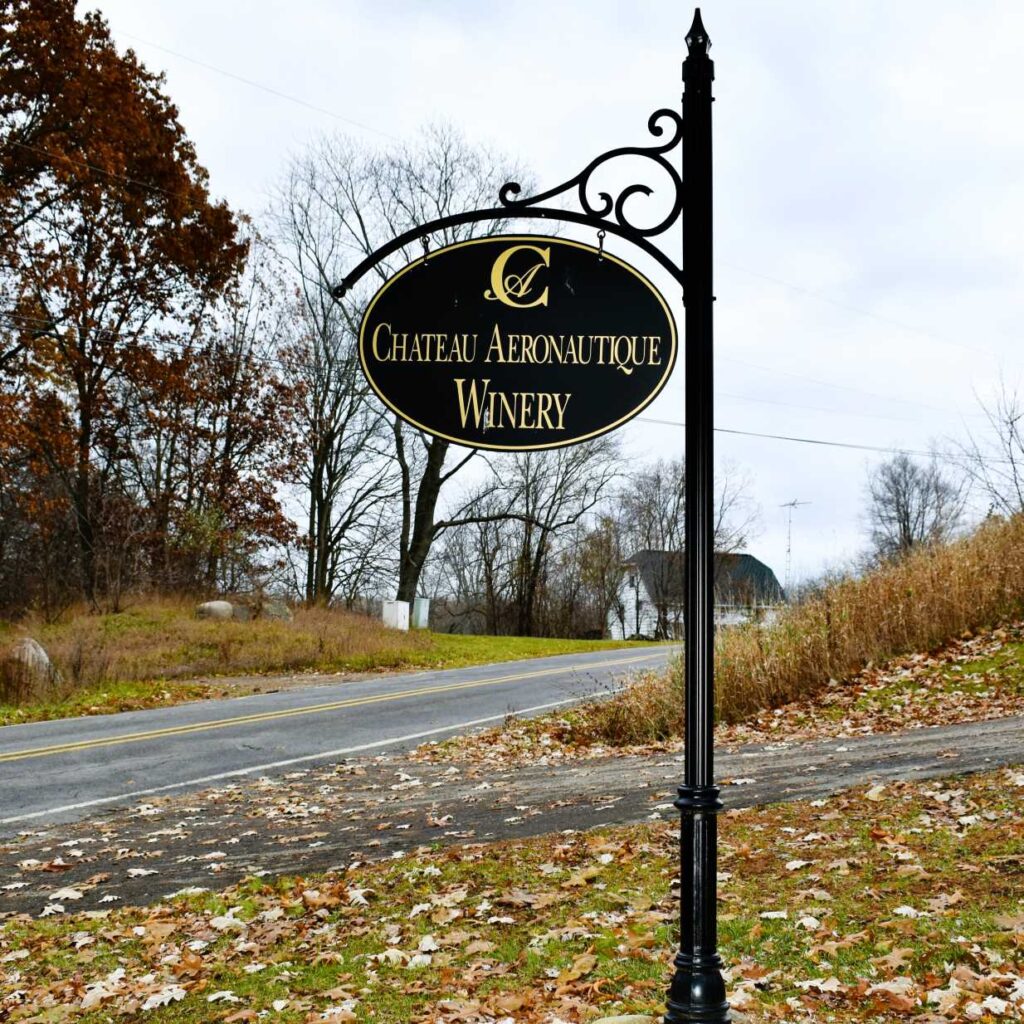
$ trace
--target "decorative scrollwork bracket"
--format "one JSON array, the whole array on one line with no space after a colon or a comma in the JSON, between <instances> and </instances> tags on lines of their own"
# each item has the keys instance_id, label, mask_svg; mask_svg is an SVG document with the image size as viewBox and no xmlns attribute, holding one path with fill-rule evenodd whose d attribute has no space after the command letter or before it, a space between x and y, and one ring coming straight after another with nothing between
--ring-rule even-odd
<instances>
[{"instance_id":1,"label":"decorative scrollwork bracket","mask_svg":"<svg viewBox=\"0 0 1024 1024\"><path fill-rule=\"evenodd\" d=\"M614 224L634 235L646 238L663 233L675 224L682 212L683 200L683 184L679 171L666 157L681 142L683 125L681 115L666 108L654 112L648 120L648 131L657 138L666 133L661 121L668 122L670 131L667 139L659 145L622 147L610 151L596 158L575 176L562 184L531 197L522 199L515 198L521 190L519 183L507 182L499 191L499 202L513 215L576 189L580 208L597 224L607 229ZM614 199L609 192L598 192L598 203L594 203L589 196L590 179L600 168L621 157L637 157L650 160L666 175L672 188L672 203L669 212L655 224L645 227L633 222L627 216L626 203L636 195L651 196L655 190L649 185L638 183L625 186Z\"/></svg>"}]
</instances>

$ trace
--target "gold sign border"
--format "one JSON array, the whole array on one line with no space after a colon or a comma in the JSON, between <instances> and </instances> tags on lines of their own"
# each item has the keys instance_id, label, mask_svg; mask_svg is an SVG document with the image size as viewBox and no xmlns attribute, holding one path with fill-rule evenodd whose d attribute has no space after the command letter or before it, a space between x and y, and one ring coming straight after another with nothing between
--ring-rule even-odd
<instances>
[{"instance_id":1,"label":"gold sign border","mask_svg":"<svg viewBox=\"0 0 1024 1024\"><path fill-rule=\"evenodd\" d=\"M545 450L567 447L601 436L619 427L639 414L660 394L675 367L678 344L676 322L671 310L659 290L645 275L622 259L575 240L539 235L495 235L474 238L444 246L408 264L383 283L369 303L361 321L358 340L358 353L363 372L373 391L381 401L403 421L431 436L438 437L466 448L496 451L520 451ZM664 374L647 397L631 411L611 424L583 436L542 444L503 445L471 442L445 434L421 424L400 409L384 395L371 374L365 358L364 336L368 320L378 300L397 280L410 271L450 251L467 246L505 242L544 243L574 247L616 264L635 276L656 298L664 311L671 333L671 351Z\"/></svg>"}]
</instances>

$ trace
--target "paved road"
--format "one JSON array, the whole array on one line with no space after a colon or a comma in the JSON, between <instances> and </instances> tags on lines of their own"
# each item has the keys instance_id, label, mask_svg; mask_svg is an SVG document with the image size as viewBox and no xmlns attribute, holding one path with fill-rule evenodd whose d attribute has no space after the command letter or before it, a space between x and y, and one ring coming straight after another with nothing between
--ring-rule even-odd
<instances>
[{"instance_id":1,"label":"paved road","mask_svg":"<svg viewBox=\"0 0 1024 1024\"><path fill-rule=\"evenodd\" d=\"M0 728L0 835L11 835L26 827L78 820L103 807L134 802L147 796L192 790L245 776L279 775L295 767L308 767L357 754L401 751L429 739L438 739L499 721L510 713L532 715L616 687L630 670L664 666L673 651L668 647L605 651L468 668L371 678L319 687L188 704L170 708Z\"/></svg>"}]
</instances>

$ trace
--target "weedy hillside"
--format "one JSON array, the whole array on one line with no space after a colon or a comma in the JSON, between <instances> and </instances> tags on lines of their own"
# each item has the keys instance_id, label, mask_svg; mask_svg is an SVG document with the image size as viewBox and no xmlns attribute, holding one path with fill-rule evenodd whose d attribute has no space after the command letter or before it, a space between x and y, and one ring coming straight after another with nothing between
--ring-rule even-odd
<instances>
[{"instance_id":1,"label":"weedy hillside","mask_svg":"<svg viewBox=\"0 0 1024 1024\"><path fill-rule=\"evenodd\" d=\"M269 619L219 621L196 618L194 600L164 598L146 600L119 613L91 615L85 607L71 610L57 623L28 619L16 625L0 620L0 724L46 718L144 708L206 697L235 695L265 686L259 676L271 674L388 671L406 668L451 668L510 660L627 646L623 642L522 637L439 634L423 630L399 631L384 627L378 619L338 609L296 609L292 621ZM3 660L3 651L21 636L31 636L43 646L57 671L46 685L10 669Z\"/></svg>"},{"instance_id":2,"label":"weedy hillside","mask_svg":"<svg viewBox=\"0 0 1024 1024\"><path fill-rule=\"evenodd\" d=\"M832 583L811 599L787 609L771 626L749 625L720 631L716 644L716 707L719 721L736 722L762 710L810 696L833 680L844 680L868 666L904 654L931 651L954 638L1019 617L1024 609L1024 515L988 521L970 536L950 544L924 548L861 577ZM588 709L587 728L597 740L620 744L640 743L679 734L683 726L683 666L678 662L668 674L646 677L613 699Z\"/></svg>"}]
</instances>

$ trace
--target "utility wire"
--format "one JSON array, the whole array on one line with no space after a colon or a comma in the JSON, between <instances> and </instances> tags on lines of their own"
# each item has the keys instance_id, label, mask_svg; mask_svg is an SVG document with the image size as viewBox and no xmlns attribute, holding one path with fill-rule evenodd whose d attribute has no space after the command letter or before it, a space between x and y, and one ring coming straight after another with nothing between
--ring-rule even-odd
<instances>
[{"instance_id":1,"label":"utility wire","mask_svg":"<svg viewBox=\"0 0 1024 1024\"><path fill-rule=\"evenodd\" d=\"M939 451L902 448L870 445L859 443L756 432L731 428L715 427L713 432L725 434L796 443L885 454L903 454L911 456L934 458L946 461L955 461L954 457ZM637 416L636 421L653 424L677 427L685 427L685 422L641 416ZM1011 460L986 458L987 462L1006 464Z\"/></svg>"},{"instance_id":2,"label":"utility wire","mask_svg":"<svg viewBox=\"0 0 1024 1024\"><path fill-rule=\"evenodd\" d=\"M732 398L740 401L763 403L793 409L809 411L824 414L831 414L903 422L915 422L907 417L887 416L883 414L861 413L844 410L825 409L821 407L744 395L720 391L716 391L716 397ZM181 353L196 343L178 341L152 334L135 334L121 335L103 328L93 328L92 333L102 336L117 338L129 337L135 341L147 341L170 350L178 349ZM16 313L0 311L0 320L19 321L37 325L41 328L53 329L60 326L44 319ZM263 361L270 365L276 365L284 369L291 369L282 361L267 356ZM66 329L77 330L73 325L66 325Z\"/></svg>"},{"instance_id":3,"label":"utility wire","mask_svg":"<svg viewBox=\"0 0 1024 1024\"><path fill-rule=\"evenodd\" d=\"M912 418L835 409L758 397L723 391L716 391L717 396L747 402L753 402L825 414L833 414L898 422L915 422ZM0 311L0 318L13 322L21 321L50 329L62 326L45 319L17 313ZM170 339L149 333L149 334L130 334L132 340L147 341L170 348L176 346L184 348L189 347L190 343L176 342ZM950 410L907 399L892 399L925 408L948 415ZM126 336L98 327L91 332L103 336L117 338ZM983 413L970 413L965 415L983 417ZM858 392L869 396L882 398L869 392ZM78 329L71 325L66 325L67 329ZM858 391L858 389L844 388L844 390Z\"/></svg>"},{"instance_id":4,"label":"utility wire","mask_svg":"<svg viewBox=\"0 0 1024 1024\"><path fill-rule=\"evenodd\" d=\"M222 68L143 38L132 33L122 31L119 34L205 69L287 101L360 129L396 141L402 141L396 136L326 108Z\"/></svg>"},{"instance_id":5,"label":"utility wire","mask_svg":"<svg viewBox=\"0 0 1024 1024\"><path fill-rule=\"evenodd\" d=\"M765 433L715 426L714 431L718 433L787 442L884 454L904 454L917 457L934 458L944 461L956 461L950 455L939 451L880 446L851 442L842 442L824 439ZM201 348L203 343L198 340L194 343L179 342L150 335L133 336L132 340L148 340L165 349L160 355L182 355L193 347ZM296 369L282 360L271 356L259 356L255 358L260 365L276 367L281 370L290 371ZM657 425L677 427L685 427L685 422L642 416L637 416L636 421ZM986 458L982 460L995 464L1006 464L1010 460ZM97 328L96 333L117 337L116 333ZM42 324L47 322L36 318L24 317ZM0 313L0 320L9 315Z\"/></svg>"},{"instance_id":6,"label":"utility wire","mask_svg":"<svg viewBox=\"0 0 1024 1024\"><path fill-rule=\"evenodd\" d=\"M815 406L772 399L721 391L715 391L716 397L721 398L728 398L744 402L749 402L765 404L787 408L796 408L814 412L880 420L903 422L918 422L911 416L893 416L879 413L859 412L840 409L831 409Z\"/></svg>"},{"instance_id":7,"label":"utility wire","mask_svg":"<svg viewBox=\"0 0 1024 1024\"><path fill-rule=\"evenodd\" d=\"M122 175L87 161L64 154L58 154L42 147L15 140L10 144L42 154L53 160L62 160L69 163L88 168L109 177L152 192L161 194L174 198L185 195L184 191L175 193L156 185Z\"/></svg>"},{"instance_id":8,"label":"utility wire","mask_svg":"<svg viewBox=\"0 0 1024 1024\"><path fill-rule=\"evenodd\" d=\"M716 432L799 443L891 454L903 454L948 460L949 456L940 452L832 441L823 439L771 434L716 427ZM121 338L152 343L160 355L181 355L192 349L202 347L203 341L178 341L149 333L127 335L97 327L91 333L115 339ZM717 397L731 397L742 401L763 402L787 408L826 413L834 411L817 407L721 392L716 392ZM53 330L62 326L45 319L11 312L0 312L0 318L19 326L24 323L38 325L39 329ZM295 367L274 356L260 356L259 363L291 372ZM684 422L639 416L637 421L660 425L684 427ZM898 420L906 423L906 418L879 416L871 418ZM834 410L842 415L870 415ZM74 325L64 325L65 329L78 330ZM989 460L999 462L1006 460Z\"/></svg>"},{"instance_id":9,"label":"utility wire","mask_svg":"<svg viewBox=\"0 0 1024 1024\"><path fill-rule=\"evenodd\" d=\"M848 385L838 384L775 367L758 364L719 353L716 353L716 359L764 372L776 374L811 383L822 387L870 397L879 400L922 408L949 415L950 409L904 397L891 396ZM960 415L979 416L984 414L968 413Z\"/></svg>"},{"instance_id":10,"label":"utility wire","mask_svg":"<svg viewBox=\"0 0 1024 1024\"><path fill-rule=\"evenodd\" d=\"M721 265L740 272L795 291L836 307L896 328L902 331L919 335L949 347L956 348L976 355L980 355L1000 361L1005 357L991 350L968 345L944 337L927 330L836 299L822 291L798 284L727 262L719 261Z\"/></svg>"}]
</instances>

